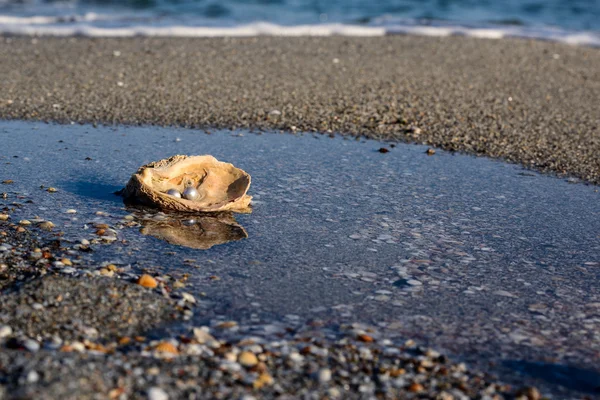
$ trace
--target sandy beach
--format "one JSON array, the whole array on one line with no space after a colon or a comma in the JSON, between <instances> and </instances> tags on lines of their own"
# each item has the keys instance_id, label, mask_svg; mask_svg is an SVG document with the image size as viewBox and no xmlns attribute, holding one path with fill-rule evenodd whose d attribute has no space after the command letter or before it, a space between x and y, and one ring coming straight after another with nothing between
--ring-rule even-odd
<instances>
[{"instance_id":1,"label":"sandy beach","mask_svg":"<svg viewBox=\"0 0 600 400\"><path fill-rule=\"evenodd\" d=\"M433 38L410 36L392 36L380 38L278 38L274 37L194 39L113 39L0 37L0 118L103 123L178 125L203 129L240 127L342 133L386 140L419 142L447 149L502 158L534 168L573 176L592 183L600 183L599 99L600 95L600 53L599 49L520 39L488 40L455 37Z\"/></svg>"},{"instance_id":2,"label":"sandy beach","mask_svg":"<svg viewBox=\"0 0 600 400\"><path fill-rule=\"evenodd\" d=\"M600 49L521 39L485 40L462 37L430 38L414 36L299 38L109 39L0 36L0 121L0 137L0 324L0 399L134 398L160 400L179 398L383 398L490 399L593 398L598 392L599 327L597 187L570 183L600 184ZM202 226L200 220L125 207L116 193L140 165L165 156L209 153L247 169L253 178L254 211L235 218L249 234L206 251L178 246L149 232L147 226L179 218L179 227ZM540 174L483 158L459 156L454 151L502 159L544 172ZM282 135L254 135L251 131L282 131Z\"/></svg>"}]
</instances>

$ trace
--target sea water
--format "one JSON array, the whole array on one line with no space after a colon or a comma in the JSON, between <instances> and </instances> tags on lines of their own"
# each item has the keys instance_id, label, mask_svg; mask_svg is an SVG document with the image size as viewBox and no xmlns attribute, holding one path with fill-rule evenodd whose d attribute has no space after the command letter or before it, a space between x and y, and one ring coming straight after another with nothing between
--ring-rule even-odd
<instances>
[{"instance_id":1,"label":"sea water","mask_svg":"<svg viewBox=\"0 0 600 400\"><path fill-rule=\"evenodd\" d=\"M524 37L555 40L575 44L600 46L600 1L570 0L509 0L487 1L459 0L261 0L136 0L121 1L101 0L68 0L60 1L38 0L0 0L0 32L5 34L111 36L185 36L190 37L276 35L292 36L305 35L319 36L338 35L367 36L406 33L435 36L464 35L487 38Z\"/></svg>"}]
</instances>

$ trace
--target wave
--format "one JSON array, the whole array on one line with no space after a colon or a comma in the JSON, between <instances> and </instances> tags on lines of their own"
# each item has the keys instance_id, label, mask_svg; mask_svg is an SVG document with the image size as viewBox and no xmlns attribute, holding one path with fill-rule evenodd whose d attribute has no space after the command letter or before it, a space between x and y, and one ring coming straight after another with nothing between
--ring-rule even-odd
<instances>
[{"instance_id":1,"label":"wave","mask_svg":"<svg viewBox=\"0 0 600 400\"><path fill-rule=\"evenodd\" d=\"M535 27L508 25L475 25L413 20L400 20L383 17L374 19L365 25L356 24L331 23L296 25L282 25L265 22L258 22L228 26L199 26L180 24L156 23L151 20L124 18L113 15L89 13L83 15L65 16L31 16L27 17L0 15L0 34L9 35L48 36L125 37L143 36L148 37L241 37L264 36L354 36L360 37L405 34L442 37L458 35L486 39L520 38L548 40L576 45L600 47L600 33L593 31L573 31L550 27Z\"/></svg>"}]
</instances>

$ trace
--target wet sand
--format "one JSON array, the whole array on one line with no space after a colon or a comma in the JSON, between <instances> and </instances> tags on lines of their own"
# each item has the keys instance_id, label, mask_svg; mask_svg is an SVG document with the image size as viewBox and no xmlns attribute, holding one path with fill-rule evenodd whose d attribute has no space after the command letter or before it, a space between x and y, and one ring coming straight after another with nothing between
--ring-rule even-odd
<instances>
[{"instance_id":1,"label":"wet sand","mask_svg":"<svg viewBox=\"0 0 600 400\"><path fill-rule=\"evenodd\" d=\"M502 158L538 169L571 175L596 184L600 183L600 107L600 50L539 41L393 36L381 38L326 38L168 39L0 38L0 118L108 123L176 125L205 128L248 128L336 132L389 140L414 141L444 148Z\"/></svg>"},{"instance_id":2,"label":"wet sand","mask_svg":"<svg viewBox=\"0 0 600 400\"><path fill-rule=\"evenodd\" d=\"M357 398L384 392L388 398L460 398L493 392L509 399L524 386L536 386L543 395L564 399L597 394L600 302L598 267L600 223L597 188L526 171L519 166L441 151L429 157L426 146L398 144L381 154L381 142L308 134L253 134L245 130L204 133L190 129L49 124L33 122L0 122L0 139L4 152L0 157L0 373L0 388L15 398L30 397L65 398L65 391L79 398L101 393L144 398L151 387L160 387L176 399L185 395L239 398L248 393L263 399L279 395ZM248 235L203 251L185 239L200 228L214 237L208 217L159 214L156 210L126 208L115 193L140 165L178 153L208 153L243 168L252 175L253 212L221 220L242 227ZM255 353L263 364L243 368L236 358L244 349ZM154 290L135 286L141 274L151 274L159 284ZM256 391L265 370L274 382ZM159 346L169 349L174 362L164 362ZM196 332L204 326L220 344ZM170 227L167 237L154 227ZM50 220L55 228L44 230Z\"/></svg>"}]
</instances>

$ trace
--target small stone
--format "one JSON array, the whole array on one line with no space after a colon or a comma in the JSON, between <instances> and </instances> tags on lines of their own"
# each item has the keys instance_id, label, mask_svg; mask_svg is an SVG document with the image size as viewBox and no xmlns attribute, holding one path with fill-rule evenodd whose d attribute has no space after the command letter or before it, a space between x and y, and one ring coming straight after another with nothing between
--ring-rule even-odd
<instances>
[{"instance_id":1,"label":"small stone","mask_svg":"<svg viewBox=\"0 0 600 400\"><path fill-rule=\"evenodd\" d=\"M54 193L58 191L57 189L53 187L50 187L46 190L50 193Z\"/></svg>"},{"instance_id":2,"label":"small stone","mask_svg":"<svg viewBox=\"0 0 600 400\"><path fill-rule=\"evenodd\" d=\"M15 181L8 179L10 180L3 180L2 183L5 184L13 184L14 182Z\"/></svg>"},{"instance_id":3,"label":"small stone","mask_svg":"<svg viewBox=\"0 0 600 400\"><path fill-rule=\"evenodd\" d=\"M215 339L206 329L200 328L193 328L193 334L196 341L200 344L204 344Z\"/></svg>"},{"instance_id":4,"label":"small stone","mask_svg":"<svg viewBox=\"0 0 600 400\"><path fill-rule=\"evenodd\" d=\"M106 268L101 268L99 271L99 273L103 276L110 277L114 276L114 272Z\"/></svg>"},{"instance_id":5,"label":"small stone","mask_svg":"<svg viewBox=\"0 0 600 400\"><path fill-rule=\"evenodd\" d=\"M36 341L31 339L27 339L22 342L22 346L28 351L33 352L37 352L40 348L40 344Z\"/></svg>"},{"instance_id":6,"label":"small stone","mask_svg":"<svg viewBox=\"0 0 600 400\"><path fill-rule=\"evenodd\" d=\"M524 397L528 400L540 400L542 396L541 395L538 389L534 387L528 387L521 390L517 393L517 397L520 396Z\"/></svg>"},{"instance_id":7,"label":"small stone","mask_svg":"<svg viewBox=\"0 0 600 400\"><path fill-rule=\"evenodd\" d=\"M140 285L147 288L156 288L158 285L158 281L157 283L156 279L149 275L145 274L141 276L140 277L137 282Z\"/></svg>"},{"instance_id":8,"label":"small stone","mask_svg":"<svg viewBox=\"0 0 600 400\"><path fill-rule=\"evenodd\" d=\"M254 353L248 351L244 351L239 354L238 358L238 362L242 365L246 367L252 367L258 364L258 359Z\"/></svg>"},{"instance_id":9,"label":"small stone","mask_svg":"<svg viewBox=\"0 0 600 400\"><path fill-rule=\"evenodd\" d=\"M179 352L176 346L169 342L161 342L154 348L157 352L173 354L178 354Z\"/></svg>"},{"instance_id":10,"label":"small stone","mask_svg":"<svg viewBox=\"0 0 600 400\"><path fill-rule=\"evenodd\" d=\"M358 340L366 343L370 343L374 341L374 339L370 336L366 334L359 334L357 337Z\"/></svg>"},{"instance_id":11,"label":"small stone","mask_svg":"<svg viewBox=\"0 0 600 400\"><path fill-rule=\"evenodd\" d=\"M230 329L235 327L238 325L237 322L233 321L225 321L220 323L215 327L222 329Z\"/></svg>"},{"instance_id":12,"label":"small stone","mask_svg":"<svg viewBox=\"0 0 600 400\"><path fill-rule=\"evenodd\" d=\"M426 154L430 156L435 154L436 152L433 148L429 148L426 152Z\"/></svg>"},{"instance_id":13,"label":"small stone","mask_svg":"<svg viewBox=\"0 0 600 400\"><path fill-rule=\"evenodd\" d=\"M31 222L29 220L23 219L25 220L21 220L20 219L19 224L25 226L31 225Z\"/></svg>"},{"instance_id":14,"label":"small stone","mask_svg":"<svg viewBox=\"0 0 600 400\"><path fill-rule=\"evenodd\" d=\"M408 387L408 391L413 392L419 392L424 390L424 387L419 383L414 382Z\"/></svg>"},{"instance_id":15,"label":"small stone","mask_svg":"<svg viewBox=\"0 0 600 400\"><path fill-rule=\"evenodd\" d=\"M4 221L8 220L10 216L7 214L0 214L0 221Z\"/></svg>"},{"instance_id":16,"label":"small stone","mask_svg":"<svg viewBox=\"0 0 600 400\"><path fill-rule=\"evenodd\" d=\"M265 386L269 386L273 384L274 382L272 376L265 372L264 372L254 381L253 386L256 389L260 389Z\"/></svg>"},{"instance_id":17,"label":"small stone","mask_svg":"<svg viewBox=\"0 0 600 400\"><path fill-rule=\"evenodd\" d=\"M148 400L168 400L169 398L168 394L161 388L157 387L152 387L147 391Z\"/></svg>"},{"instance_id":18,"label":"small stone","mask_svg":"<svg viewBox=\"0 0 600 400\"><path fill-rule=\"evenodd\" d=\"M12 335L13 332L11 327L7 325L0 325L0 339L5 338L11 335Z\"/></svg>"},{"instance_id":19,"label":"small stone","mask_svg":"<svg viewBox=\"0 0 600 400\"><path fill-rule=\"evenodd\" d=\"M78 212L74 209L68 209L64 212L68 214L74 214Z\"/></svg>"},{"instance_id":20,"label":"small stone","mask_svg":"<svg viewBox=\"0 0 600 400\"><path fill-rule=\"evenodd\" d=\"M196 302L196 300L193 295L190 294L185 292L182 292L181 294L183 299L188 303L193 304L197 303Z\"/></svg>"},{"instance_id":21,"label":"small stone","mask_svg":"<svg viewBox=\"0 0 600 400\"><path fill-rule=\"evenodd\" d=\"M89 246L90 244L89 240L85 239L81 239L80 242L81 245L85 246Z\"/></svg>"},{"instance_id":22,"label":"small stone","mask_svg":"<svg viewBox=\"0 0 600 400\"><path fill-rule=\"evenodd\" d=\"M422 129L416 126L411 126L409 129L410 132L416 135L418 135L422 133Z\"/></svg>"},{"instance_id":23,"label":"small stone","mask_svg":"<svg viewBox=\"0 0 600 400\"><path fill-rule=\"evenodd\" d=\"M41 229L49 231L53 229L56 226L50 221L44 221L40 223L39 226Z\"/></svg>"},{"instance_id":24,"label":"small stone","mask_svg":"<svg viewBox=\"0 0 600 400\"><path fill-rule=\"evenodd\" d=\"M322 384L328 383L331 379L332 377L332 373L330 369L325 368L318 370L317 378L318 382Z\"/></svg>"},{"instance_id":25,"label":"small stone","mask_svg":"<svg viewBox=\"0 0 600 400\"><path fill-rule=\"evenodd\" d=\"M27 374L26 381L27 379L27 383L36 383L39 379L40 377L38 372L34 370L32 370Z\"/></svg>"},{"instance_id":26,"label":"small stone","mask_svg":"<svg viewBox=\"0 0 600 400\"><path fill-rule=\"evenodd\" d=\"M378 152L383 153L388 153L389 151L389 149L382 147L378 150Z\"/></svg>"}]
</instances>

